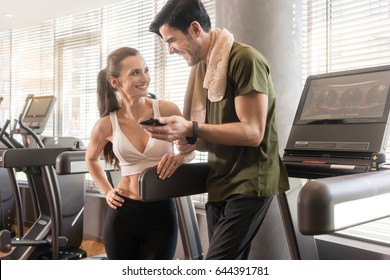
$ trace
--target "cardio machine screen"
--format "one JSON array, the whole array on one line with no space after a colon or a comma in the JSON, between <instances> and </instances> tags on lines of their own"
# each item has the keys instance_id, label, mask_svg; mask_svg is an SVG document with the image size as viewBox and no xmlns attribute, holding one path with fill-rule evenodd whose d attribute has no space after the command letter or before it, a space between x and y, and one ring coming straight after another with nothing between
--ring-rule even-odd
<instances>
[{"instance_id":1,"label":"cardio machine screen","mask_svg":"<svg viewBox=\"0 0 390 280\"><path fill-rule=\"evenodd\" d=\"M390 88L390 67L387 69L379 68L378 70L366 69L366 71L346 73L343 75L334 76L325 74L316 76L314 75L307 78L304 90L297 112L295 124L322 124L353 123L367 123L386 122L388 117Z\"/></svg>"},{"instance_id":2,"label":"cardio machine screen","mask_svg":"<svg viewBox=\"0 0 390 280\"><path fill-rule=\"evenodd\" d=\"M25 118L31 118L42 117L46 116L48 112L51 108L53 104L54 100L54 96L39 96L33 98L28 109L26 113Z\"/></svg>"}]
</instances>

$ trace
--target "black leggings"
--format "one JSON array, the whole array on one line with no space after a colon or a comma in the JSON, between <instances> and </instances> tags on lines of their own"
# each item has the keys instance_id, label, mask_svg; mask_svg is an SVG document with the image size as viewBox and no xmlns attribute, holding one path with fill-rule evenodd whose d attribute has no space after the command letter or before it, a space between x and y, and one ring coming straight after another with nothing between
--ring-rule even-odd
<instances>
[{"instance_id":1,"label":"black leggings","mask_svg":"<svg viewBox=\"0 0 390 280\"><path fill-rule=\"evenodd\" d=\"M167 200L147 203L123 197L125 200L122 207L119 207L115 210L110 207L106 216L104 232L104 243L106 252L108 259L113 260L168 260L173 259L176 249L178 234L178 229L175 202L171 199Z\"/></svg>"}]
</instances>

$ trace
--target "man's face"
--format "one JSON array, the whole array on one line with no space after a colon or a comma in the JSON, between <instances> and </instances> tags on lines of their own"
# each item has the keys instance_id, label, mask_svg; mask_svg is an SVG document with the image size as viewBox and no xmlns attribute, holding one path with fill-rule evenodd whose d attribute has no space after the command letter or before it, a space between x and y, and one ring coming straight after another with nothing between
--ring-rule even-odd
<instances>
[{"instance_id":1,"label":"man's face","mask_svg":"<svg viewBox=\"0 0 390 280\"><path fill-rule=\"evenodd\" d=\"M192 66L198 63L201 59L201 50L200 43L196 39L191 32L185 34L181 31L175 28L173 28L165 24L160 27L159 31L162 36L163 40L167 43L168 49L169 54L173 54L175 53L179 55L187 61L188 66Z\"/></svg>"}]
</instances>

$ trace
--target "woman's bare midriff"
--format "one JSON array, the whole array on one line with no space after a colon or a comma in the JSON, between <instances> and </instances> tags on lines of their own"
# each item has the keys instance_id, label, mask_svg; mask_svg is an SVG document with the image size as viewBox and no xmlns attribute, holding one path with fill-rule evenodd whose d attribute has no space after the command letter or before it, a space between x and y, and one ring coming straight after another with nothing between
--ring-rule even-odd
<instances>
[{"instance_id":1,"label":"woman's bare midriff","mask_svg":"<svg viewBox=\"0 0 390 280\"><path fill-rule=\"evenodd\" d=\"M117 189L122 191L121 195L122 195L131 199L136 200L141 200L139 196L138 186L138 182L139 174L135 174L135 175L126 176L122 176L119 183L117 187Z\"/></svg>"}]
</instances>

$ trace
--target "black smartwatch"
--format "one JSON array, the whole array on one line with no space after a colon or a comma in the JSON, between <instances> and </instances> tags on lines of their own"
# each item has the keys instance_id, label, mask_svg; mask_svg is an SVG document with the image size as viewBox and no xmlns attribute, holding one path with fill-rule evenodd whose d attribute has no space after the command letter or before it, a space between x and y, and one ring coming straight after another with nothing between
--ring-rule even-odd
<instances>
[{"instance_id":1,"label":"black smartwatch","mask_svg":"<svg viewBox=\"0 0 390 280\"><path fill-rule=\"evenodd\" d=\"M197 140L198 136L198 123L196 121L192 121L193 125L193 132L192 137L186 137L186 139L189 145L190 144L195 144Z\"/></svg>"}]
</instances>

